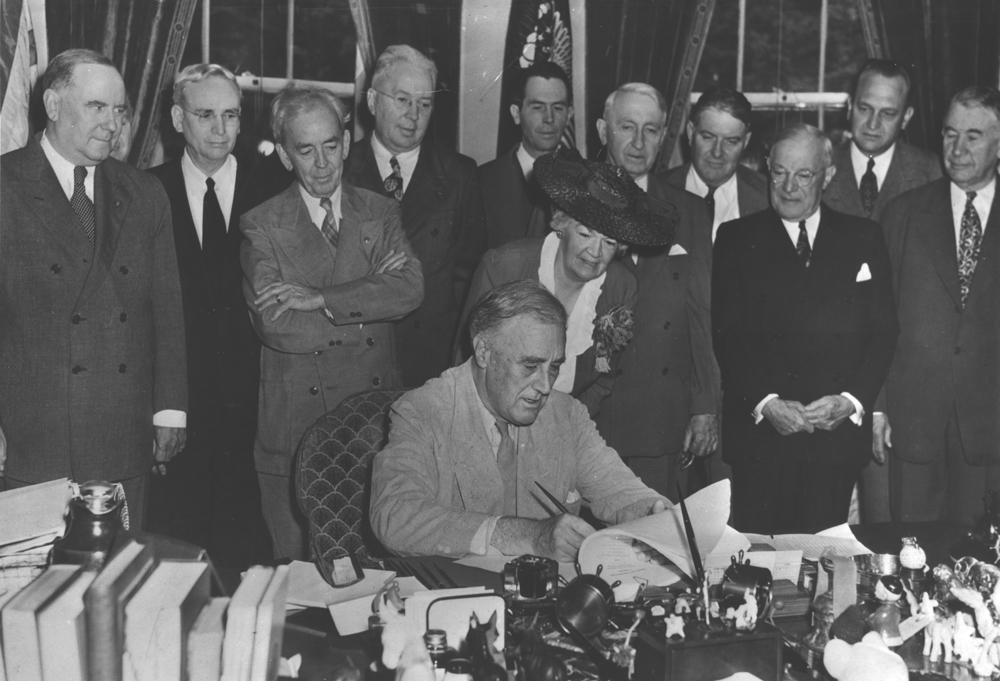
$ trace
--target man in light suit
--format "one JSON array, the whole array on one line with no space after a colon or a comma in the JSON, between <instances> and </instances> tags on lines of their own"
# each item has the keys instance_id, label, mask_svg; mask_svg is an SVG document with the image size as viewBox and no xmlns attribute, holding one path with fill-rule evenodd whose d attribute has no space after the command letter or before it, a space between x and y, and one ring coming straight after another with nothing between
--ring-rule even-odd
<instances>
[{"instance_id":1,"label":"man in light suit","mask_svg":"<svg viewBox=\"0 0 1000 681\"><path fill-rule=\"evenodd\" d=\"M479 182L485 211L488 248L493 249L511 241L527 237L543 237L547 234L551 217L551 201L533 177L533 163L540 155L557 150L566 127L573 115L570 84L565 72L553 61L534 63L519 74L522 86L517 99L510 107L511 116L522 131L522 141L508 152L479 167Z\"/></svg>"},{"instance_id":2,"label":"man in light suit","mask_svg":"<svg viewBox=\"0 0 1000 681\"><path fill-rule=\"evenodd\" d=\"M692 161L672 169L664 175L664 179L671 184L703 198L712 220L712 242L722 223L766 209L768 205L768 189L765 177L738 163L751 137L751 105L742 93L730 88L718 86L706 90L691 109L687 126L687 135L691 150Z\"/></svg>"},{"instance_id":3,"label":"man in light suit","mask_svg":"<svg viewBox=\"0 0 1000 681\"><path fill-rule=\"evenodd\" d=\"M625 169L650 197L675 207L679 215L674 245L668 249L638 249L622 261L635 275L640 289L634 312L633 339L623 351L614 390L602 403L596 421L602 435L648 486L673 499L676 495L676 480L684 480L685 472L680 466L682 451L704 457L716 449L718 438L715 414L719 392L718 368L712 352L710 306L711 223L703 200L650 174L665 137L666 101L654 87L634 82L621 87L607 98L603 119L597 121L598 132L607 149L610 162Z\"/></svg>"},{"instance_id":4,"label":"man in light suit","mask_svg":"<svg viewBox=\"0 0 1000 681\"><path fill-rule=\"evenodd\" d=\"M947 177L902 195L887 207L882 220L889 251L901 330L893 362L874 426L876 453L883 456L891 445L891 504L894 521L947 520L967 524L983 514L983 499L1000 489L1000 204L997 199L996 165L1000 152L1000 92L990 87L970 87L954 95L944 121L944 161Z\"/></svg>"},{"instance_id":5,"label":"man in light suit","mask_svg":"<svg viewBox=\"0 0 1000 681\"><path fill-rule=\"evenodd\" d=\"M502 285L484 295L469 314L474 353L467 362L401 397L392 407L389 444L375 456L372 483L371 524L376 537L390 550L401 554L458 557L467 554L541 555L561 560L574 560L581 541L595 529L575 515L585 498L598 518L618 523L664 509L668 502L640 482L599 436L583 405L568 395L551 389L565 357L566 313L561 303L538 282L524 280ZM536 481L564 503L571 513L551 516L548 504L538 495Z\"/></svg>"},{"instance_id":6,"label":"man in light suit","mask_svg":"<svg viewBox=\"0 0 1000 681\"><path fill-rule=\"evenodd\" d=\"M904 67L888 60L870 58L862 66L856 78L849 113L852 137L834 150L835 176L823 193L823 202L837 211L879 221L886 207L892 199L909 190L941 178L941 162L936 154L909 145L900 139L915 110L907 104L911 87L909 74ZM886 522L890 520L889 497L889 470L882 450L874 448L875 466L870 462L862 469L859 485L859 506L864 522Z\"/></svg>"},{"instance_id":7,"label":"man in light suit","mask_svg":"<svg viewBox=\"0 0 1000 681\"><path fill-rule=\"evenodd\" d=\"M68 50L51 61L41 83L47 120L45 132L22 149L3 155L0 196L0 425L7 440L6 462L0 461L8 488L64 477L83 482L94 478L122 482L133 526L142 529L146 483L151 466L165 464L184 446L187 396L183 317L169 202L157 180L108 156L125 108L125 87L119 72L106 57L90 50Z\"/></svg>"},{"instance_id":8,"label":"man in light suit","mask_svg":"<svg viewBox=\"0 0 1000 681\"><path fill-rule=\"evenodd\" d=\"M259 387L260 341L249 319L243 297L239 254L242 238L238 218L274 193L259 178L254 157L239 163L233 153L240 127L241 92L233 74L218 64L193 64L182 70L175 79L170 120L186 142L182 156L150 171L160 179L170 201L184 306L189 391L188 438L185 453L170 465L171 475L153 481L150 503L150 530L187 540L208 550L217 564L243 569L270 557L270 546L260 509L260 495L253 462Z\"/></svg>"},{"instance_id":9,"label":"man in light suit","mask_svg":"<svg viewBox=\"0 0 1000 681\"><path fill-rule=\"evenodd\" d=\"M271 124L280 160L298 179L290 188L243 216L240 227L246 237L241 247L241 263L245 278L243 289L255 327L263 342L259 415L255 454L265 520L270 530L276 557L307 558L304 521L298 513L291 479L293 458L304 430L354 392L402 386L392 322L419 306L423 293L422 271L401 228L398 203L340 181L350 145L350 133L344 129L348 118L341 102L330 91L313 87L288 87L275 98L271 106Z\"/></svg>"},{"instance_id":10,"label":"man in light suit","mask_svg":"<svg viewBox=\"0 0 1000 681\"><path fill-rule=\"evenodd\" d=\"M845 522L856 476L870 455L869 434L873 407L892 358L898 330L892 296L888 255L878 225L868 220L842 214L820 204L822 189L833 178L832 146L822 132L809 125L795 125L778 133L770 153L771 209L721 225L715 245L712 288L712 317L715 348L722 374L724 458L732 466L734 526L743 531L763 533L814 531Z\"/></svg>"},{"instance_id":11,"label":"man in light suit","mask_svg":"<svg viewBox=\"0 0 1000 681\"><path fill-rule=\"evenodd\" d=\"M367 104L375 119L375 129L369 139L356 146L343 173L348 183L394 199L401 205L405 233L424 270L425 294L421 307L396 324L404 386L416 387L449 367L462 303L486 242L484 221L475 163L472 159L429 142L424 143L433 108L437 69L433 62L412 47L399 45L388 47L378 59L367 95Z\"/></svg>"}]
</instances>

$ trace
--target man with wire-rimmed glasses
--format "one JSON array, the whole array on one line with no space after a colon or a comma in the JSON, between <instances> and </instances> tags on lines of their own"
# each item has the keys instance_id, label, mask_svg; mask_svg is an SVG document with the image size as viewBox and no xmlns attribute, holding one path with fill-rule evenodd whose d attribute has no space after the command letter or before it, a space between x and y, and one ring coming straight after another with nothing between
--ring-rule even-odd
<instances>
[{"instance_id":1,"label":"man with wire-rimmed glasses","mask_svg":"<svg viewBox=\"0 0 1000 681\"><path fill-rule=\"evenodd\" d=\"M175 78L170 121L186 142L182 156L151 170L161 181L171 202L174 236L183 298L189 386L189 439L184 454L171 463L168 475L155 481L151 489L149 529L190 541L209 550L215 562L238 569L268 558L270 549L260 510L260 498L253 459L254 432L256 428L259 381L260 342L250 322L241 289L242 273L239 262L239 217L273 194L259 180L254 158L237 160L233 153L240 130L241 91L232 72L217 64L194 64L183 69Z\"/></svg>"},{"instance_id":2,"label":"man with wire-rimmed glasses","mask_svg":"<svg viewBox=\"0 0 1000 681\"><path fill-rule=\"evenodd\" d=\"M373 191L396 200L402 209L404 231L423 268L425 295L421 307L395 324L404 385L417 388L449 367L461 308L473 273L486 247L486 233L475 161L426 139L439 80L435 63L408 44L388 47L377 59L366 101L374 120L374 130L365 141L359 139L345 165L344 180L353 186Z\"/></svg>"},{"instance_id":3,"label":"man with wire-rimmed glasses","mask_svg":"<svg viewBox=\"0 0 1000 681\"><path fill-rule=\"evenodd\" d=\"M846 522L853 484L869 457L873 406L891 362L898 330L890 280L889 259L879 226L867 219L839 213L820 203L822 192L834 175L831 143L820 130L808 125L795 125L778 133L769 158L771 208L721 225L715 242L712 290L713 338L723 380L723 439L729 443L722 454L733 470L733 521L738 530L757 532L815 531Z\"/></svg>"}]
</instances>

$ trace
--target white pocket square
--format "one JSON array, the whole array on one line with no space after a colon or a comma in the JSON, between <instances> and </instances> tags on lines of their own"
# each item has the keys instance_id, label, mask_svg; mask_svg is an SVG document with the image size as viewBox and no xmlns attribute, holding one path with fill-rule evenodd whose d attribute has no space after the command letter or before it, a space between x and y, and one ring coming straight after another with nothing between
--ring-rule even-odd
<instances>
[{"instance_id":1,"label":"white pocket square","mask_svg":"<svg viewBox=\"0 0 1000 681\"><path fill-rule=\"evenodd\" d=\"M856 282L862 282L871 280L872 276L869 267L867 263L863 263L856 276Z\"/></svg>"},{"instance_id":2,"label":"white pocket square","mask_svg":"<svg viewBox=\"0 0 1000 681\"><path fill-rule=\"evenodd\" d=\"M687 254L687 251L683 247L678 244L675 244L671 246L668 256L683 255Z\"/></svg>"}]
</instances>

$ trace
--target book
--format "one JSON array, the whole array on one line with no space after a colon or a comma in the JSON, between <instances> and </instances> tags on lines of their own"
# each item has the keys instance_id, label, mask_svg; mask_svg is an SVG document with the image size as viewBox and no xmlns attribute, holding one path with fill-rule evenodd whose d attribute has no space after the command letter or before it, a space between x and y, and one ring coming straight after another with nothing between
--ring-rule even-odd
<instances>
[{"instance_id":1,"label":"book","mask_svg":"<svg viewBox=\"0 0 1000 681\"><path fill-rule=\"evenodd\" d=\"M189 681L221 681L222 649L225 629L224 620L230 601L228 597L211 598L211 600L202 610L192 628L187 641L187 668Z\"/></svg>"},{"instance_id":2,"label":"book","mask_svg":"<svg viewBox=\"0 0 1000 681\"><path fill-rule=\"evenodd\" d=\"M66 510L71 497L71 491L69 479L61 479L0 492L0 518L5 519L0 525L0 546L32 539L36 537L64 531Z\"/></svg>"},{"instance_id":3,"label":"book","mask_svg":"<svg viewBox=\"0 0 1000 681\"><path fill-rule=\"evenodd\" d=\"M274 569L261 566L253 566L247 571L246 575L230 601L223 644L222 681L250 681L253 647L258 607L274 576Z\"/></svg>"},{"instance_id":4,"label":"book","mask_svg":"<svg viewBox=\"0 0 1000 681\"><path fill-rule=\"evenodd\" d=\"M39 612L37 621L42 663L42 674L44 681L87 681L86 657L87 653L87 635L83 599L84 593L96 577L96 572L81 570L52 601Z\"/></svg>"},{"instance_id":5,"label":"book","mask_svg":"<svg viewBox=\"0 0 1000 681\"><path fill-rule=\"evenodd\" d=\"M88 632L101 632L101 635L88 635L88 660L89 681L121 681L123 677L122 664L124 649L124 632L125 606L128 600L142 584L155 566L157 561L151 549L129 538L121 549L110 558L84 594L84 606Z\"/></svg>"},{"instance_id":6,"label":"book","mask_svg":"<svg viewBox=\"0 0 1000 681\"><path fill-rule=\"evenodd\" d=\"M125 653L122 664L126 679L131 673L137 681L182 681L187 678L187 638L200 612L210 599L210 574L206 563L194 561L162 561L138 590L125 607Z\"/></svg>"},{"instance_id":7,"label":"book","mask_svg":"<svg viewBox=\"0 0 1000 681\"><path fill-rule=\"evenodd\" d=\"M288 590L289 568L286 564L276 568L273 576L258 606L256 619L250 681L274 681L277 676L277 668L280 657L285 620L285 604Z\"/></svg>"},{"instance_id":8,"label":"book","mask_svg":"<svg viewBox=\"0 0 1000 681\"><path fill-rule=\"evenodd\" d=\"M6 677L16 681L42 681L41 647L38 634L37 617L39 611L56 596L81 568L75 565L54 565L47 569L9 601L0 612L0 625L4 643Z\"/></svg>"}]
</instances>

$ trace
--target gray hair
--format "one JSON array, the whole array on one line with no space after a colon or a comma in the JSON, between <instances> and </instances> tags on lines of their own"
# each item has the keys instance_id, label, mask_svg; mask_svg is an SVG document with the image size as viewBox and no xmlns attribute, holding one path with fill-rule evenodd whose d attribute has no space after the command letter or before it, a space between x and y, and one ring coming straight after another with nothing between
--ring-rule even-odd
<instances>
[{"instance_id":1,"label":"gray hair","mask_svg":"<svg viewBox=\"0 0 1000 681\"><path fill-rule=\"evenodd\" d=\"M550 222L550 229L563 238L566 229L576 224L580 224L589 229L600 232L601 231L584 224L561 209L559 208L554 208ZM616 246L615 257L622 257L629 251L629 244L616 240Z\"/></svg>"},{"instance_id":2,"label":"gray hair","mask_svg":"<svg viewBox=\"0 0 1000 681\"><path fill-rule=\"evenodd\" d=\"M471 310L469 325L470 339L480 334L491 335L506 321L522 315L530 315L539 321L559 326L565 330L567 322L567 313L558 299L541 284L532 280L521 280L502 285L483 295Z\"/></svg>"},{"instance_id":3,"label":"gray hair","mask_svg":"<svg viewBox=\"0 0 1000 681\"><path fill-rule=\"evenodd\" d=\"M994 88L986 86L970 86L960 91L953 96L951 100L950 105L960 104L966 107L978 106L992 112L999 123L1000 121L1000 91Z\"/></svg>"},{"instance_id":4,"label":"gray hair","mask_svg":"<svg viewBox=\"0 0 1000 681\"><path fill-rule=\"evenodd\" d=\"M779 131L775 136L771 145L772 150L776 147L779 142L790 140L807 140L816 142L822 145L823 153L823 163L826 168L833 164L833 146L831 140L821 130L811 125L802 123L787 127Z\"/></svg>"},{"instance_id":5,"label":"gray hair","mask_svg":"<svg viewBox=\"0 0 1000 681\"><path fill-rule=\"evenodd\" d=\"M343 131L347 130L347 125L350 121L350 114L341 100L329 90L315 86L297 86L294 82L289 84L278 93L272 102L270 112L270 121L273 137L278 144L282 144L285 130L290 121L305 112L324 107L333 112L339 122Z\"/></svg>"},{"instance_id":6,"label":"gray hair","mask_svg":"<svg viewBox=\"0 0 1000 681\"><path fill-rule=\"evenodd\" d=\"M73 71L77 65L88 64L107 66L117 69L114 63L106 56L98 52L87 49L70 49L60 53L50 61L42 77L41 85L43 92L47 90L59 90L70 85L72 81Z\"/></svg>"},{"instance_id":7,"label":"gray hair","mask_svg":"<svg viewBox=\"0 0 1000 681\"><path fill-rule=\"evenodd\" d=\"M408 63L427 72L431 80L432 90L436 89L438 71L434 62L418 50L408 45L393 45L385 49L378 58L373 74L371 88L380 91L384 82L399 64Z\"/></svg>"},{"instance_id":8,"label":"gray hair","mask_svg":"<svg viewBox=\"0 0 1000 681\"><path fill-rule=\"evenodd\" d=\"M178 106L182 106L183 91L188 85L201 82L211 77L219 77L229 82L233 87L240 101L242 100L242 92L234 74L226 68L217 64L194 64L186 67L177 74L174 81L172 102Z\"/></svg>"},{"instance_id":9,"label":"gray hair","mask_svg":"<svg viewBox=\"0 0 1000 681\"><path fill-rule=\"evenodd\" d=\"M619 96L629 93L643 95L649 97L655 101L662 114L663 123L665 124L668 110L668 103L660 91L654 87L645 83L634 82L624 84L611 93L606 100L603 115L604 120L608 121L612 110L616 101Z\"/></svg>"}]
</instances>

